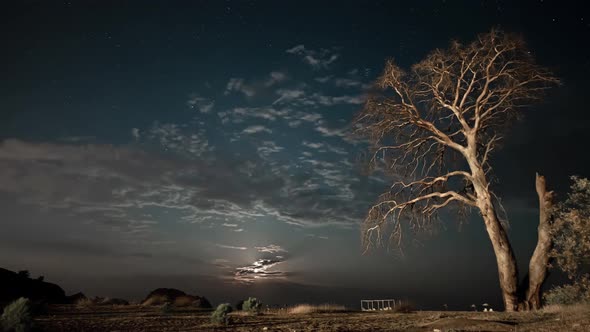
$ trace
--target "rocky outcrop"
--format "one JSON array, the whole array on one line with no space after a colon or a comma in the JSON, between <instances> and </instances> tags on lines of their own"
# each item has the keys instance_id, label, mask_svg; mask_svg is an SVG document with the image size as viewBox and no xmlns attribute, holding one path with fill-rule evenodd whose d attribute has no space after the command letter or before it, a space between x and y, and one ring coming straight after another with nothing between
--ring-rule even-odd
<instances>
[{"instance_id":1,"label":"rocky outcrop","mask_svg":"<svg viewBox=\"0 0 590 332\"><path fill-rule=\"evenodd\" d=\"M162 305L168 303L178 307L183 307L190 306L200 308L211 308L211 304L206 298L187 294L182 291L176 289L170 288L159 288L149 293L145 300L142 303L142 305Z\"/></svg>"}]
</instances>

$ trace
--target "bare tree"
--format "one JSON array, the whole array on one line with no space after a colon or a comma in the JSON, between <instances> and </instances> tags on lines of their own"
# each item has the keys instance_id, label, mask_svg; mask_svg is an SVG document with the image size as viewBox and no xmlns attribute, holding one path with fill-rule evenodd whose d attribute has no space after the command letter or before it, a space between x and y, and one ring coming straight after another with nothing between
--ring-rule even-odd
<instances>
[{"instance_id":1,"label":"bare tree","mask_svg":"<svg viewBox=\"0 0 590 332\"><path fill-rule=\"evenodd\" d=\"M384 245L386 237L389 244L400 245L406 229L429 229L437 219L439 209L453 205L463 212L474 208L480 212L495 253L505 308L509 311L519 310L518 273L514 254L506 232L506 225L499 202L490 186L490 156L497 149L508 127L516 120L520 109L541 98L545 89L558 81L549 71L537 65L520 37L493 29L466 46L454 41L447 50L436 49L422 61L412 66L411 72L405 72L392 61L387 61L383 74L378 79L375 85L383 91L372 94L355 120L355 132L369 138L372 145L370 164L393 174L398 178L369 210L362 227L363 243L365 251L376 245ZM538 294L528 294L538 299Z\"/></svg>"}]
</instances>

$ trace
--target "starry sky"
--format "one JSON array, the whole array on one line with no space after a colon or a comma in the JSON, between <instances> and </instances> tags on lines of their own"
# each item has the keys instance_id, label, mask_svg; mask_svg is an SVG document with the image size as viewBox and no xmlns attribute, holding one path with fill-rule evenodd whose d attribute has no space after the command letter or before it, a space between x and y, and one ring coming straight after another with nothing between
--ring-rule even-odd
<instances>
[{"instance_id":1,"label":"starry sky","mask_svg":"<svg viewBox=\"0 0 590 332\"><path fill-rule=\"evenodd\" d=\"M361 109L367 93L388 57L407 68L435 48L446 47L452 38L467 42L496 26L523 35L538 62L554 71L564 83L548 93L544 103L527 110L493 158L497 192L502 198L511 223L510 236L523 270L535 245L537 216L534 183L535 170L547 176L549 185L563 195L571 175L589 176L587 147L590 125L586 92L590 89L590 16L579 1L217 1L22 1L1 3L0 100L0 267L16 270L25 269L63 286L66 292L140 299L155 287L172 287L208 297L212 302L231 301L253 295L270 304L306 302L337 302L353 306L363 297L408 299L421 308L468 308L473 303L501 303L495 260L480 218L476 214L460 226L452 215L444 215L442 227L433 235L418 235L402 257L379 249L362 256L359 226L368 207L387 186L388 178L362 172L361 159L367 145L348 135L353 115Z\"/></svg>"}]
</instances>

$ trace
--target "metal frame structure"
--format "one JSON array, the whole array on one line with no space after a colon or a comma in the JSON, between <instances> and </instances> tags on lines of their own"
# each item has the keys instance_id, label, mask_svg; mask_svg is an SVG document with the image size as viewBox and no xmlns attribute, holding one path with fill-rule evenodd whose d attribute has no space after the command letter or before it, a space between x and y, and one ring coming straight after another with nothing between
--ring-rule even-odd
<instances>
[{"instance_id":1,"label":"metal frame structure","mask_svg":"<svg viewBox=\"0 0 590 332\"><path fill-rule=\"evenodd\" d=\"M396 305L396 300L392 299L382 299L378 300L361 300L361 310L364 311L378 311L391 310L395 309ZM401 305L401 299L397 302Z\"/></svg>"}]
</instances>

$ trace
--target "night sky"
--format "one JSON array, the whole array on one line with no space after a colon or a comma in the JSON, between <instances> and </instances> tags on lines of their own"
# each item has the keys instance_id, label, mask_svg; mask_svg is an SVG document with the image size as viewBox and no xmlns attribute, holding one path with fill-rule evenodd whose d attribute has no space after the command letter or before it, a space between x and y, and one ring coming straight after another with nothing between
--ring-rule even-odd
<instances>
[{"instance_id":1,"label":"night sky","mask_svg":"<svg viewBox=\"0 0 590 332\"><path fill-rule=\"evenodd\" d=\"M328 302L356 305L362 297L409 299L419 307L469 309L470 304L489 302L499 308L501 299L492 249L479 216L474 215L462 226L448 213L436 235L420 236L406 248L404 258L380 249L362 256L358 227L370 205L387 185L388 178L363 175L359 161L367 146L347 135L353 115L360 110L372 81L379 75L388 57L407 68L435 48L446 47L452 38L467 42L497 26L523 35L538 62L554 71L564 84L548 92L545 102L525 111L522 121L516 124L491 162L498 180L494 188L504 203L511 223L510 236L523 270L536 242L537 208L534 186L535 170L547 176L548 183L562 198L572 174L589 177L590 110L587 102L590 89L590 16L582 1L446 1L4 1L0 6L0 267L16 270L27 269L72 293L141 299L154 288L171 287L207 297L214 303L255 296L267 303Z\"/></svg>"}]
</instances>

